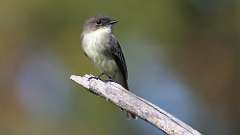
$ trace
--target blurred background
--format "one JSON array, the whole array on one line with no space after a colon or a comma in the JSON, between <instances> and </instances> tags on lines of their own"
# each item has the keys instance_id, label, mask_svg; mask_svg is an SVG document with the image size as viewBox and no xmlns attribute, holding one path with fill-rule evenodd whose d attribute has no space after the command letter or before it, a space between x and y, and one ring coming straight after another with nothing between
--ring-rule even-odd
<instances>
[{"instance_id":1,"label":"blurred background","mask_svg":"<svg viewBox=\"0 0 240 135\"><path fill-rule=\"evenodd\" d=\"M240 0L139 0L125 1L103 0L99 1L83 0L54 1L44 0L1 0L0 9L0 135L7 135L127 135L158 135L165 134L142 120L132 121L127 120L124 113L118 108L110 103L85 91L82 87L69 80L70 75L98 74L99 72L83 54L80 45L80 35L84 20L97 14L103 14L121 21L114 27L114 32L122 45L129 71L129 81L130 89L136 94L154 103L206 135L235 135L240 134Z\"/></svg>"}]
</instances>

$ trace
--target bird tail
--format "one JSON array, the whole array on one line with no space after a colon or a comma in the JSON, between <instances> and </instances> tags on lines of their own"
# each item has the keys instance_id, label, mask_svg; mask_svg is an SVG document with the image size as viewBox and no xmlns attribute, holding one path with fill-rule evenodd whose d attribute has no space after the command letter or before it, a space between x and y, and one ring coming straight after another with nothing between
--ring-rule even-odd
<instances>
[{"instance_id":1,"label":"bird tail","mask_svg":"<svg viewBox=\"0 0 240 135\"><path fill-rule=\"evenodd\" d=\"M138 117L134 114L130 112L127 111L127 117L129 120L133 119L137 120Z\"/></svg>"},{"instance_id":2,"label":"bird tail","mask_svg":"<svg viewBox=\"0 0 240 135\"><path fill-rule=\"evenodd\" d=\"M118 84L122 85L125 89L129 90L128 83L127 84L127 79L122 76L122 74L118 75L120 74L116 75L114 79ZM126 110L127 116L127 118L130 119L137 119L137 116L131 112L127 111ZM123 107L122 110L124 110Z\"/></svg>"},{"instance_id":3,"label":"bird tail","mask_svg":"<svg viewBox=\"0 0 240 135\"><path fill-rule=\"evenodd\" d=\"M127 111L126 114L127 112L127 117L130 121L130 119L135 119L136 121L137 117L137 116L131 112ZM129 90L128 84L126 79L124 86L125 89Z\"/></svg>"}]
</instances>

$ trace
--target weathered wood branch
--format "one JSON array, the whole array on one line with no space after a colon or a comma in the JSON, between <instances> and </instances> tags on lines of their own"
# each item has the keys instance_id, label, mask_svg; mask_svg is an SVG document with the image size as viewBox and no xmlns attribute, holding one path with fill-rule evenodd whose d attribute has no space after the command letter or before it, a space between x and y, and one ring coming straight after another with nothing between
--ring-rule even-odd
<instances>
[{"instance_id":1,"label":"weathered wood branch","mask_svg":"<svg viewBox=\"0 0 240 135\"><path fill-rule=\"evenodd\" d=\"M112 82L104 82L95 78L89 79L92 75L78 76L73 75L69 78L86 88L91 92L104 98L118 106L126 110L135 114L140 118L146 121L170 135L202 135L196 130L195 130L188 125L181 121L176 118L162 109L146 100L135 95L129 91L125 89L120 85L116 83Z\"/></svg>"}]
</instances>

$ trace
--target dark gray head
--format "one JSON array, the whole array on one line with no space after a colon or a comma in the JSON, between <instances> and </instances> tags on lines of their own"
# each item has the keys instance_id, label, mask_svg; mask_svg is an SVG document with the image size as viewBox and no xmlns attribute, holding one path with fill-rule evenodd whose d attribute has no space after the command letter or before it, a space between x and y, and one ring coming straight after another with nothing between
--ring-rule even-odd
<instances>
[{"instance_id":1,"label":"dark gray head","mask_svg":"<svg viewBox=\"0 0 240 135\"><path fill-rule=\"evenodd\" d=\"M90 18L85 22L84 26L84 30L85 32L90 31L94 31L100 28L107 27L111 28L113 24L117 23L118 21L115 20L105 16L95 16Z\"/></svg>"}]
</instances>

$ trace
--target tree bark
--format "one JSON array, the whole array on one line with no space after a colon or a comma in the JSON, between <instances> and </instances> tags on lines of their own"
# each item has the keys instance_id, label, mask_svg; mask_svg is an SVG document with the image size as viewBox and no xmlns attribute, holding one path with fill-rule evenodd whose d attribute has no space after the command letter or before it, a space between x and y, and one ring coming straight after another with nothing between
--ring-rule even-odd
<instances>
[{"instance_id":1,"label":"tree bark","mask_svg":"<svg viewBox=\"0 0 240 135\"><path fill-rule=\"evenodd\" d=\"M160 129L169 135L202 135L196 130L195 130L188 125L173 116L157 106L142 98L137 96L129 91L125 89L120 85L116 83L112 82L106 82L96 79L91 75L79 76L71 75L70 79L81 85L91 92L106 99L110 101L121 108L125 110L133 113L139 117L147 122Z\"/></svg>"}]
</instances>

